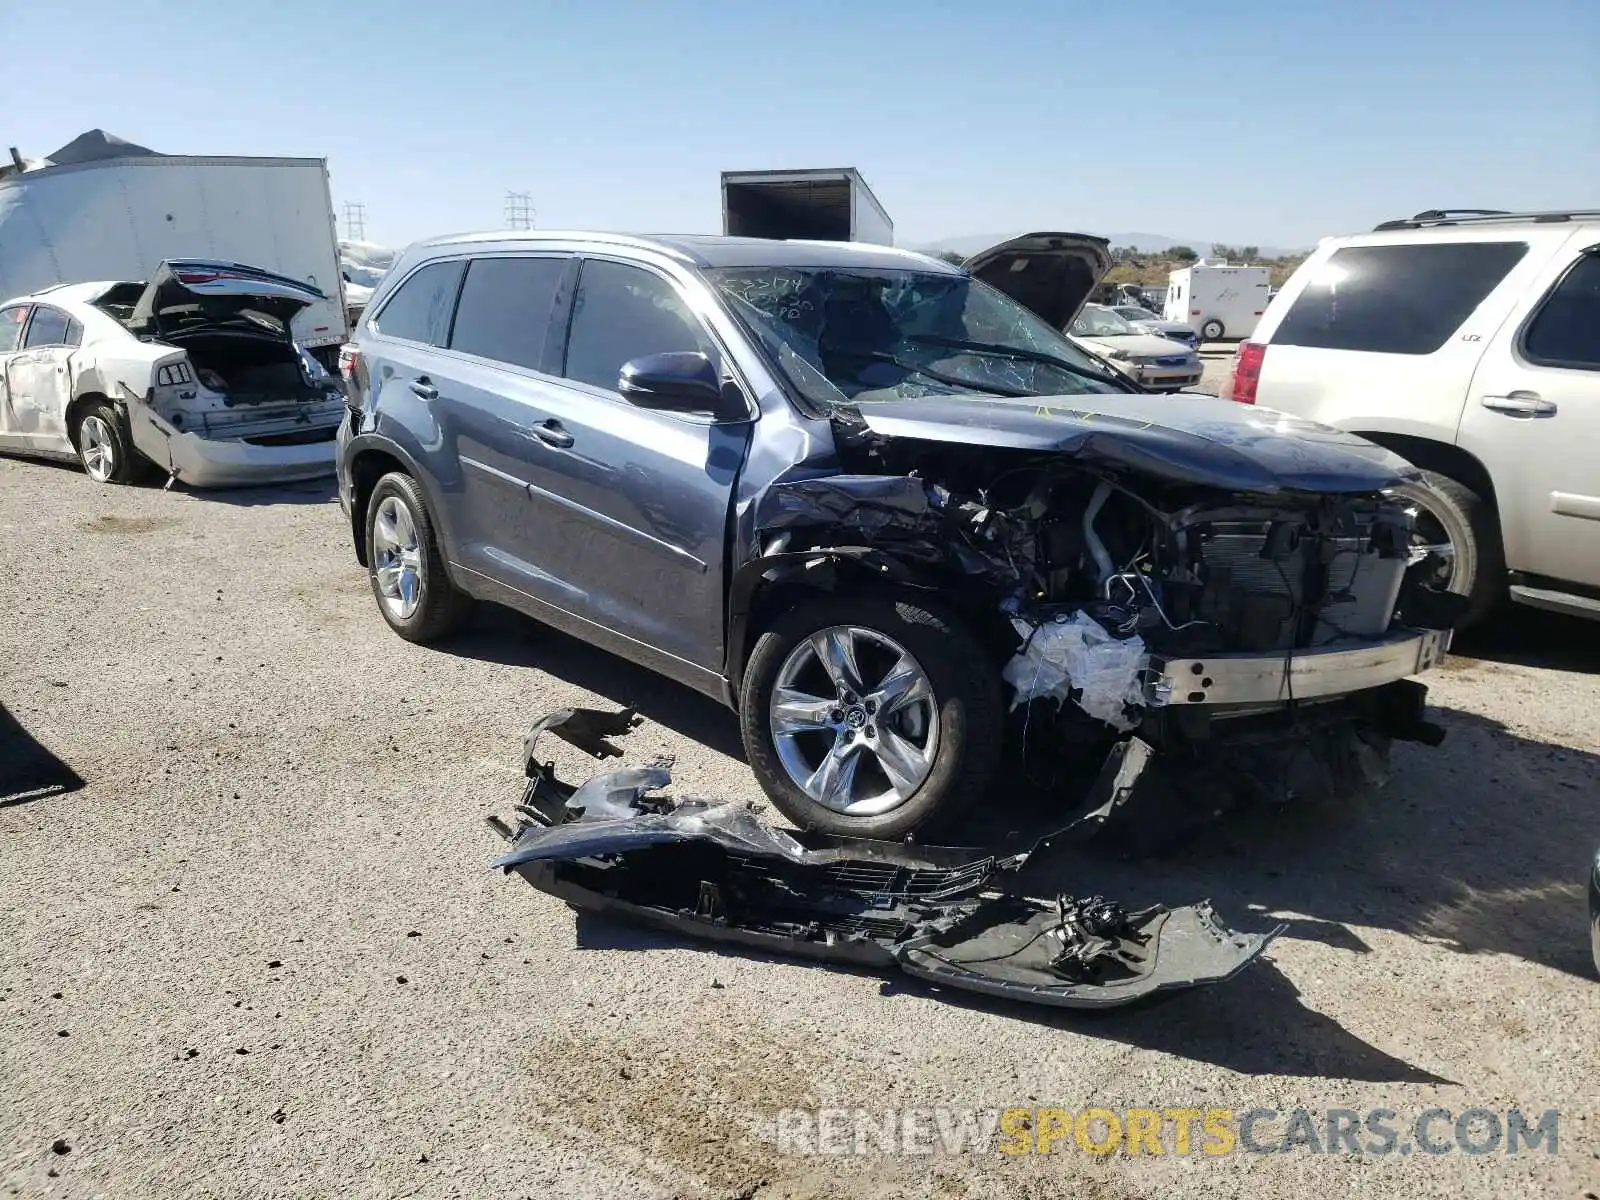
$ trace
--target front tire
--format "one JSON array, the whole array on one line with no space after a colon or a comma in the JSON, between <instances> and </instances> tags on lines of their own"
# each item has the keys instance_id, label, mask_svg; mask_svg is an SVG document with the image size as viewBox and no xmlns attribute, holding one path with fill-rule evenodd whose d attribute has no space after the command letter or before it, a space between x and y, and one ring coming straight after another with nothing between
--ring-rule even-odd
<instances>
[{"instance_id":1,"label":"front tire","mask_svg":"<svg viewBox=\"0 0 1600 1200\"><path fill-rule=\"evenodd\" d=\"M86 407L80 415L72 434L80 463L90 478L99 483L130 484L136 480L137 462L121 415L111 403L97 403Z\"/></svg>"},{"instance_id":2,"label":"front tire","mask_svg":"<svg viewBox=\"0 0 1600 1200\"><path fill-rule=\"evenodd\" d=\"M471 614L472 599L457 589L448 574L433 522L419 485L408 475L392 471L379 479L371 494L366 511L369 577L381 616L400 637L417 644L436 642L458 629Z\"/></svg>"},{"instance_id":3,"label":"front tire","mask_svg":"<svg viewBox=\"0 0 1600 1200\"><path fill-rule=\"evenodd\" d=\"M1432 471L1422 471L1423 483L1398 485L1393 492L1419 507L1418 533L1426 543L1442 537L1452 550L1449 573L1439 581L1445 590L1469 597L1469 606L1454 627L1461 631L1481 623L1501 601L1506 581L1503 551L1495 508L1476 492L1452 478Z\"/></svg>"},{"instance_id":4,"label":"front tire","mask_svg":"<svg viewBox=\"0 0 1600 1200\"><path fill-rule=\"evenodd\" d=\"M936 603L911 594L861 593L807 597L788 610L759 638L747 664L739 701L744 749L759 784L777 809L798 827L847 836L894 839L944 826L986 791L998 766L1003 736L1003 705L998 668L961 619Z\"/></svg>"},{"instance_id":5,"label":"front tire","mask_svg":"<svg viewBox=\"0 0 1600 1200\"><path fill-rule=\"evenodd\" d=\"M1213 342L1222 340L1226 332L1224 324L1220 321L1215 319L1210 319L1203 324L1200 331L1203 340Z\"/></svg>"}]
</instances>

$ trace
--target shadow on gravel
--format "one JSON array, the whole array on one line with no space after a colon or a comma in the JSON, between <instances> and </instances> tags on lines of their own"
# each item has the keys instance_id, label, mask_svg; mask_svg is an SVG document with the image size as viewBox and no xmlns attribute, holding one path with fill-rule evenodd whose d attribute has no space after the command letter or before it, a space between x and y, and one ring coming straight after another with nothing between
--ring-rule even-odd
<instances>
[{"instance_id":1,"label":"shadow on gravel","mask_svg":"<svg viewBox=\"0 0 1600 1200\"><path fill-rule=\"evenodd\" d=\"M541 670L608 702L597 706L632 707L651 722L673 730L720 753L744 762L744 755L736 714L711 698L550 627L498 605L481 605L471 627L435 648L440 651L485 662ZM749 798L759 798L759 791L752 779ZM593 698L580 702L594 706Z\"/></svg>"},{"instance_id":2,"label":"shadow on gravel","mask_svg":"<svg viewBox=\"0 0 1600 1200\"><path fill-rule=\"evenodd\" d=\"M338 495L336 478L331 474L326 477L302 482L219 489L195 489L183 488L184 494L198 500L215 502L241 507L280 505L313 505L335 503ZM165 480L157 480L157 488ZM174 489L184 487L180 482Z\"/></svg>"},{"instance_id":3,"label":"shadow on gravel","mask_svg":"<svg viewBox=\"0 0 1600 1200\"><path fill-rule=\"evenodd\" d=\"M1257 928L1250 918L1285 920L1286 935L1365 955L1371 950L1350 925L1384 929L1431 942L1459 954L1496 953L1585 978L1590 974L1583 885L1593 843L1600 838L1600 808L1594 798L1600 755L1533 741L1473 712L1434 708L1449 737L1439 749L1399 745L1389 786L1350 803L1230 813L1176 852L1154 859L1121 858L1099 840L1031 863L1021 883L1036 891L1053 887L1110 895L1132 906L1211 897L1225 920L1236 927ZM1025 817L1041 832L1060 822L1059 815L1035 811Z\"/></svg>"},{"instance_id":4,"label":"shadow on gravel","mask_svg":"<svg viewBox=\"0 0 1600 1200\"><path fill-rule=\"evenodd\" d=\"M1167 994L1113 1011L1052 1009L934 987L907 975L882 977L873 972L830 964L819 969L881 979L879 994L887 1001L882 1014L885 1025L897 1019L893 1000L910 996L930 998L955 1007L989 1013L1070 1034L1112 1040L1218 1066L1245 1075L1274 1075L1395 1083L1447 1083L1452 1082L1404 1062L1355 1037L1335 1021L1304 1006L1294 985L1268 960L1253 963L1238 978L1215 987ZM579 949L649 951L677 948L700 951L706 956L707 988L716 986L716 960L726 956L757 962L794 964L800 960L723 947L714 949L690 937L610 921L586 912L576 913L576 943Z\"/></svg>"},{"instance_id":5,"label":"shadow on gravel","mask_svg":"<svg viewBox=\"0 0 1600 1200\"><path fill-rule=\"evenodd\" d=\"M1457 636L1443 669L1468 669L1479 663L1497 663L1591 674L1600 673L1600 624L1574 617L1536 610L1523 606L1507 605L1479 628Z\"/></svg>"},{"instance_id":6,"label":"shadow on gravel","mask_svg":"<svg viewBox=\"0 0 1600 1200\"><path fill-rule=\"evenodd\" d=\"M0 808L13 807L54 796L76 791L84 786L84 781L76 772L36 739L4 705L0 705Z\"/></svg>"},{"instance_id":7,"label":"shadow on gravel","mask_svg":"<svg viewBox=\"0 0 1600 1200\"><path fill-rule=\"evenodd\" d=\"M936 991L909 977L885 982L879 993L888 998L909 995L933 996L955 1006L987 1011L1066 1033L1114 1041L1219 1067L1248 1076L1274 1075L1381 1083L1449 1084L1455 1082L1412 1065L1361 1040L1336 1021L1305 1006L1293 984L1268 959L1252 965L1238 977L1215 988L1159 995L1149 1002L1120 1009L1063 1011Z\"/></svg>"}]
</instances>

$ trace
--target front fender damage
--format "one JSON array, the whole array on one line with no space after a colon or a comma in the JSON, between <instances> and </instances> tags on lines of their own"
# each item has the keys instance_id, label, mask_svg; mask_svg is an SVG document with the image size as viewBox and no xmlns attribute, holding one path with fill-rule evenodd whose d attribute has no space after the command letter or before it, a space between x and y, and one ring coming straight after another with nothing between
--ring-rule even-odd
<instances>
[{"instance_id":1,"label":"front fender damage","mask_svg":"<svg viewBox=\"0 0 1600 1200\"><path fill-rule=\"evenodd\" d=\"M577 787L562 781L537 757L537 738L548 731L600 758L619 753L608 740L638 725L635 714L575 709L554 713L535 724L524 744L527 784L515 824L491 816L490 823L512 846L494 865L582 910L720 943L815 960L906 973L942 987L1058 1007L1100 1008L1122 1005L1159 992L1220 982L1250 965L1282 929L1246 935L1227 930L1206 902L1171 908L1159 904L1136 912L1094 895L1029 896L1017 891L1019 870L1059 845L1091 834L1126 799L1150 751L1138 738L1125 743L1103 771L1086 815L1020 853L1004 855L972 847L924 846L773 829L744 804L658 795L672 780L665 761L597 775Z\"/></svg>"}]
</instances>

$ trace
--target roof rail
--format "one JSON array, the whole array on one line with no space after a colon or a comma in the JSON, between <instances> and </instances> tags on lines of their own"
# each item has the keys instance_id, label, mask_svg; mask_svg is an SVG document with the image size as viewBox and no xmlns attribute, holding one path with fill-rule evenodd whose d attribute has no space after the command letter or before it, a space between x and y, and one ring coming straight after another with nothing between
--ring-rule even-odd
<instances>
[{"instance_id":1,"label":"roof rail","mask_svg":"<svg viewBox=\"0 0 1600 1200\"><path fill-rule=\"evenodd\" d=\"M1600 209L1581 209L1526 212L1480 209L1457 209L1453 210L1427 210L1408 218L1386 221L1376 226L1374 231L1383 231L1446 225L1510 223L1516 222L1553 223L1585 219L1600 219Z\"/></svg>"}]
</instances>

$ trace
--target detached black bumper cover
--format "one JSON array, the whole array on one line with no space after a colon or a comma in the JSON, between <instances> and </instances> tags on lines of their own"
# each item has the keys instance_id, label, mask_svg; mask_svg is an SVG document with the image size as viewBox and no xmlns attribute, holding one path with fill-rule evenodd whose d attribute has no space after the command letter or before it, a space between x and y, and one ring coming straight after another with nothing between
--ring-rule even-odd
<instances>
[{"instance_id":1,"label":"detached black bumper cover","mask_svg":"<svg viewBox=\"0 0 1600 1200\"><path fill-rule=\"evenodd\" d=\"M1117 754L1102 775L1099 802L1087 816L1021 854L999 857L976 848L920 846L771 829L742 804L653 796L671 780L665 764L596 775L577 788L561 782L535 755L538 735L548 731L600 758L621 754L608 740L639 723L634 714L567 710L536 723L525 744L528 783L516 827L491 817L491 822L514 846L494 866L517 872L534 886L583 909L701 938L817 960L904 971L941 986L1061 1007L1110 1007L1153 994L1228 979L1255 959L1277 933L1237 935L1219 923L1208 904L1130 911L1097 897L1033 898L1004 891L1019 868L1057 842L1091 833L1126 796L1134 770Z\"/></svg>"}]
</instances>

